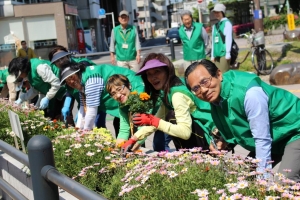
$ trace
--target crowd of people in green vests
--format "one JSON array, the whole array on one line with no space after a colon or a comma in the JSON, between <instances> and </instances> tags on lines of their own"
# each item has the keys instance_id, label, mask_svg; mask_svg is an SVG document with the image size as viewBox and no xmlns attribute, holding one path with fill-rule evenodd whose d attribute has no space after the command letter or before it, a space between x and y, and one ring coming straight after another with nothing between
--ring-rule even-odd
<instances>
[{"instance_id":1,"label":"crowd of people in green vests","mask_svg":"<svg viewBox=\"0 0 300 200\"><path fill-rule=\"evenodd\" d=\"M254 74L227 69L225 65L228 60L226 46L218 37L219 30L215 30L213 42L218 43L215 47L212 61L202 58L197 58L187 66L184 77L177 77L173 64L168 57L160 53L151 53L147 55L136 72L129 68L108 64L97 65L87 58L73 58L64 46L57 46L49 54L49 60L21 58L14 58L10 63L8 68L1 73L5 75L7 82L13 83L14 87L11 92L16 92L27 80L30 85L26 92L22 93L15 102L18 105L37 96L42 93L38 108L46 111L45 115L51 118L55 118L60 114L62 119L82 130L92 130L94 126L105 127L105 117L106 113L114 117L114 126L116 134L116 144L122 144L122 153L140 148L149 134L155 133L154 142L154 151L170 151L167 144L173 139L176 149L200 147L204 150L213 152L230 149L235 145L239 145L250 151L249 156L255 157L260 160L257 170L263 174L262 178L268 178L270 169L281 161L279 172L290 169L287 178L300 182L300 99L288 91L267 84ZM147 92L152 102L152 109L145 113L135 113L131 116L126 106L122 106L128 99L131 91ZM123 43L115 49L117 54L135 49L135 45L127 45ZM222 22L225 10L223 6L217 3L214 10ZM185 34L186 31L198 31L199 26L192 23L192 30L188 30L183 27L180 34ZM78 102L78 113L76 117L72 115L74 101ZM125 34L116 28L115 35L116 43L122 39L118 34ZM129 127L130 120L137 128L132 135ZM217 53L223 48L224 52L217 62ZM218 28L226 28L227 21ZM134 41L136 37L132 36L128 38ZM12 102L16 97L9 97ZM123 21L125 16L120 16ZM126 12L121 13L127 16Z\"/></svg>"}]
</instances>

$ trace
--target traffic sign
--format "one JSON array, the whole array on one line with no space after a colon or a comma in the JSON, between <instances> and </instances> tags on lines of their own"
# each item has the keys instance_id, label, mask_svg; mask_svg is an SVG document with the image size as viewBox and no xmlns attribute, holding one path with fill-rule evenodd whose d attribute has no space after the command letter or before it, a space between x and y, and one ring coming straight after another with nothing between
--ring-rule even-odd
<instances>
[{"instance_id":1,"label":"traffic sign","mask_svg":"<svg viewBox=\"0 0 300 200\"><path fill-rule=\"evenodd\" d=\"M287 16L288 26L289 30L294 30L295 28L294 14L288 14Z\"/></svg>"},{"instance_id":2,"label":"traffic sign","mask_svg":"<svg viewBox=\"0 0 300 200\"><path fill-rule=\"evenodd\" d=\"M105 16L106 12L105 9L101 8L100 8L98 12L99 19L106 18L106 14Z\"/></svg>"}]
</instances>

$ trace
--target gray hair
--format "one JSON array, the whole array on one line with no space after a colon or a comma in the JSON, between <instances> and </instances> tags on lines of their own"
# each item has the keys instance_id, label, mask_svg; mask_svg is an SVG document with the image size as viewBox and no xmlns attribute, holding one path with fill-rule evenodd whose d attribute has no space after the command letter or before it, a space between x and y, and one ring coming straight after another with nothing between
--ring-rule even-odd
<instances>
[{"instance_id":1,"label":"gray hair","mask_svg":"<svg viewBox=\"0 0 300 200\"><path fill-rule=\"evenodd\" d=\"M182 10L180 13L180 14L182 20L183 16L188 15L192 18L193 18L192 15L191 11L187 10Z\"/></svg>"}]
</instances>

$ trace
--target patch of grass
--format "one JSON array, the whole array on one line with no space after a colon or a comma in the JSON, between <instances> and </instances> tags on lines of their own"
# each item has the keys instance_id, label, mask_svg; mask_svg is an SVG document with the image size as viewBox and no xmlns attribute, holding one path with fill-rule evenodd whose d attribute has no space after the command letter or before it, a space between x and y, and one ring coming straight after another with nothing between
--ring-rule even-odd
<instances>
[{"instance_id":1,"label":"patch of grass","mask_svg":"<svg viewBox=\"0 0 300 200\"><path fill-rule=\"evenodd\" d=\"M272 52L270 49L269 51L271 54L274 61L274 68L283 64L287 64L296 62L300 62L300 55L299 57L300 49L300 41L294 41L284 49L283 50L280 54L280 52ZM255 71L255 70L252 65L251 58L251 53L250 53L244 63L240 65L240 66L239 70L242 71ZM241 62L245 57L248 51L246 49L245 51L241 51L239 54L237 61Z\"/></svg>"}]
</instances>

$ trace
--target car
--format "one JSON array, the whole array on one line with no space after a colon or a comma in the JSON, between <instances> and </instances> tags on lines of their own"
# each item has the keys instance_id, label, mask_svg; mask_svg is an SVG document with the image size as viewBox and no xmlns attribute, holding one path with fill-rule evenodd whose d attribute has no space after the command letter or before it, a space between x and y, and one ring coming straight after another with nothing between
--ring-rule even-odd
<instances>
[{"instance_id":1,"label":"car","mask_svg":"<svg viewBox=\"0 0 300 200\"><path fill-rule=\"evenodd\" d=\"M171 39L172 41L173 39L173 43L176 44L181 44L181 40L179 34L179 28L172 28L168 30L166 36L166 43L169 44Z\"/></svg>"}]
</instances>

